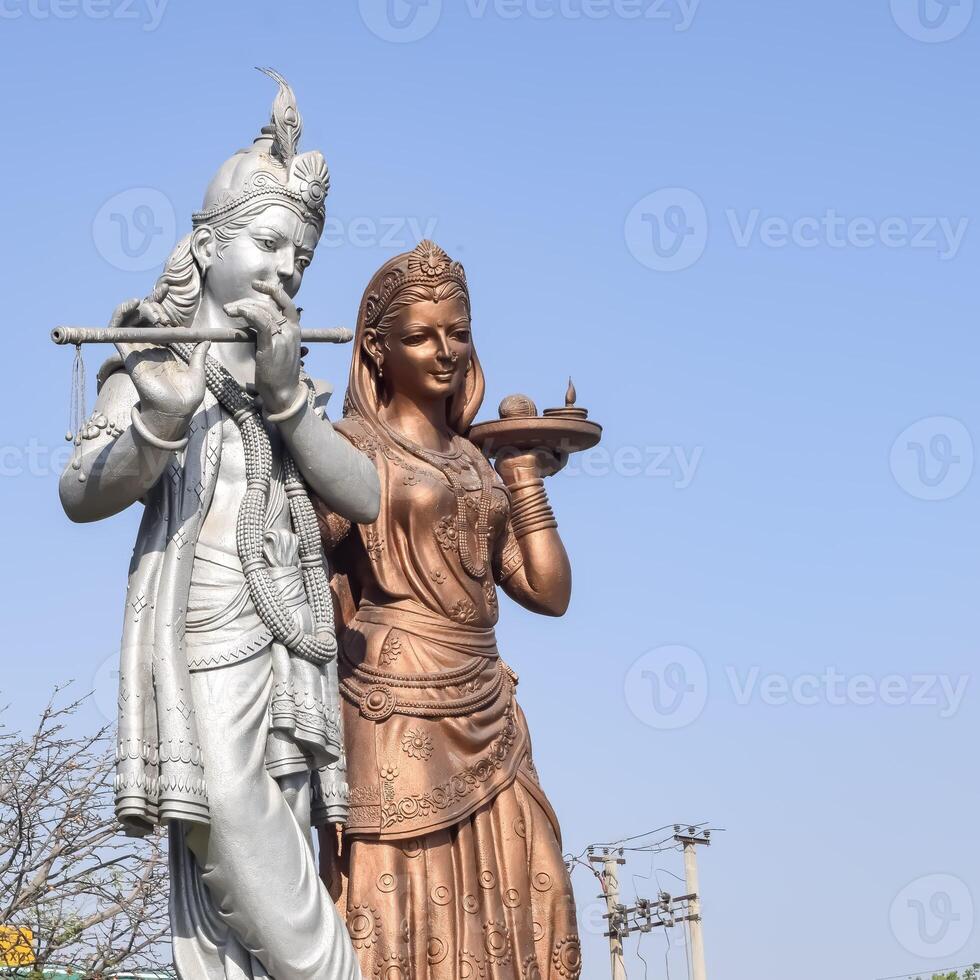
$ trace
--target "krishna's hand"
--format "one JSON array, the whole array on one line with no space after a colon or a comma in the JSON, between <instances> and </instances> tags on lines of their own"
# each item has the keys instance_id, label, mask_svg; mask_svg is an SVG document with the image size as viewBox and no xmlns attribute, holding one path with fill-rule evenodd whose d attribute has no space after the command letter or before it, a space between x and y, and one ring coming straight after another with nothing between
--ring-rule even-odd
<instances>
[{"instance_id":1,"label":"krishna's hand","mask_svg":"<svg viewBox=\"0 0 980 980\"><path fill-rule=\"evenodd\" d=\"M301 365L299 312L281 283L256 280L252 284L253 289L271 298L275 307L275 311L258 300L246 299L226 304L224 310L230 317L241 317L256 334L256 388L266 411L272 414L282 413L296 401Z\"/></svg>"}]
</instances>

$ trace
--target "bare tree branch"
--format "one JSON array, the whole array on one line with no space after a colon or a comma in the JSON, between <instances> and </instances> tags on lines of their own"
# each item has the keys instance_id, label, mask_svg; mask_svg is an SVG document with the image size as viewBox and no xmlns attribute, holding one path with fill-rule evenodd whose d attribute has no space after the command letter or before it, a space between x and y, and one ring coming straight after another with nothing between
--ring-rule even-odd
<instances>
[{"instance_id":1,"label":"bare tree branch","mask_svg":"<svg viewBox=\"0 0 980 980\"><path fill-rule=\"evenodd\" d=\"M117 830L113 809L114 750L107 729L88 735L74 735L78 710L85 699L64 702L64 686L57 688L31 733L12 732L3 723L4 709L0 707L0 926L31 930L35 971L55 964L92 977L123 971L154 969L169 963L168 870L162 835L156 834L139 841L125 837Z\"/></svg>"}]
</instances>

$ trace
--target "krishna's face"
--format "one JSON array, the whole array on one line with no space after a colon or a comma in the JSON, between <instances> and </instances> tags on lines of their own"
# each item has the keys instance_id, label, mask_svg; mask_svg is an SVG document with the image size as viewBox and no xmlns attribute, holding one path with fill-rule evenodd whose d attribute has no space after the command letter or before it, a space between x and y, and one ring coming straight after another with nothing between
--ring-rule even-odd
<instances>
[{"instance_id":1,"label":"krishna's face","mask_svg":"<svg viewBox=\"0 0 980 980\"><path fill-rule=\"evenodd\" d=\"M303 219L290 208L276 204L265 208L236 233L230 241L220 245L212 229L204 225L195 232L193 245L198 262L205 271L203 292L220 306L244 299L259 299L266 303L269 298L253 289L252 284L256 280L281 283L289 296L294 297L300 288L305 270L312 260L319 236L317 226Z\"/></svg>"}]
</instances>

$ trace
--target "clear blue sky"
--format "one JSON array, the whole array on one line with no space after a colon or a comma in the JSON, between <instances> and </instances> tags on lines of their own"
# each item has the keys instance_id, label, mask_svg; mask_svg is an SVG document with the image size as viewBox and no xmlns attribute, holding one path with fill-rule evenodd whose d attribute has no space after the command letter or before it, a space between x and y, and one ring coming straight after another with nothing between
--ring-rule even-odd
<instances>
[{"instance_id":1,"label":"clear blue sky","mask_svg":"<svg viewBox=\"0 0 980 980\"><path fill-rule=\"evenodd\" d=\"M523 390L543 407L560 403L568 373L605 433L604 448L549 485L575 570L574 602L563 621L542 620L505 603L500 633L503 653L518 671L541 773L574 850L682 820L726 828L700 856L709 975L729 980L867 978L928 971L980 959L977 793L980 488L972 453L980 434L978 312L980 35L971 0L770 2L759 0L471 0L300 2L144 0L2 0L0 69L7 137L3 157L6 356L2 470L7 699L15 721L28 720L53 682L74 676L112 707L111 668L137 511L96 526L72 527L60 512L50 453L63 450L71 355L46 341L55 323L103 324L117 301L147 292L175 234L183 234L215 167L265 122L274 89L252 66L274 65L294 84L306 122L305 148L322 147L332 171L331 225L300 295L310 325L351 324L366 279L389 256L427 232L467 265L475 308L475 338L488 375L487 418L503 395ZM665 890L682 893L677 855L630 854L623 881L626 898ZM591 877L577 869L587 978L608 976ZM316 350L310 366L343 387L347 352ZM642 940L651 978L665 976L663 931ZM680 930L673 931L670 976L685 976ZM645 975L630 938L630 978ZM99 352L88 356L90 404Z\"/></svg>"}]
</instances>

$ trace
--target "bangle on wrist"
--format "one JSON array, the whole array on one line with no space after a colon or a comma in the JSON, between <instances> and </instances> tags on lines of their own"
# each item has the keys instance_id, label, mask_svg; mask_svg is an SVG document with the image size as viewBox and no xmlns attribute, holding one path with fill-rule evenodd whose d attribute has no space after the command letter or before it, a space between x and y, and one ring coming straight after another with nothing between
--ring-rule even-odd
<instances>
[{"instance_id":1,"label":"bangle on wrist","mask_svg":"<svg viewBox=\"0 0 980 980\"><path fill-rule=\"evenodd\" d=\"M138 405L134 405L131 411L131 423L138 436L145 442L155 448L166 451L177 451L186 447L189 441L189 437L185 437L172 441L162 439L151 432L139 412Z\"/></svg>"},{"instance_id":2,"label":"bangle on wrist","mask_svg":"<svg viewBox=\"0 0 980 980\"><path fill-rule=\"evenodd\" d=\"M276 423L280 423L288 420L297 415L306 405L308 401L309 390L306 385L299 383L297 396L292 404L283 411L276 413L266 413L266 419L271 422Z\"/></svg>"},{"instance_id":3,"label":"bangle on wrist","mask_svg":"<svg viewBox=\"0 0 980 980\"><path fill-rule=\"evenodd\" d=\"M528 515L521 515L511 521L512 528L516 531L528 526L547 520L554 520L554 514L550 507Z\"/></svg>"},{"instance_id":4,"label":"bangle on wrist","mask_svg":"<svg viewBox=\"0 0 980 980\"><path fill-rule=\"evenodd\" d=\"M514 537L519 540L529 535L538 531L550 529L557 529L557 522L552 516L551 518L539 520L538 522L523 526L519 529L514 529Z\"/></svg>"},{"instance_id":5,"label":"bangle on wrist","mask_svg":"<svg viewBox=\"0 0 980 980\"><path fill-rule=\"evenodd\" d=\"M534 488L514 499L511 510L511 526L515 537L519 539L540 530L558 528L542 480L533 481L525 481L523 486Z\"/></svg>"},{"instance_id":6,"label":"bangle on wrist","mask_svg":"<svg viewBox=\"0 0 980 980\"><path fill-rule=\"evenodd\" d=\"M544 506L548 506L548 499L542 483L534 489L527 492L516 498L512 497L512 517L517 518L526 515Z\"/></svg>"}]
</instances>

